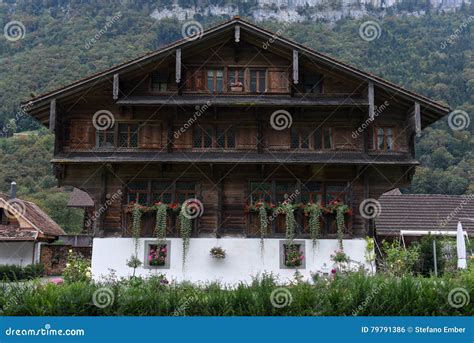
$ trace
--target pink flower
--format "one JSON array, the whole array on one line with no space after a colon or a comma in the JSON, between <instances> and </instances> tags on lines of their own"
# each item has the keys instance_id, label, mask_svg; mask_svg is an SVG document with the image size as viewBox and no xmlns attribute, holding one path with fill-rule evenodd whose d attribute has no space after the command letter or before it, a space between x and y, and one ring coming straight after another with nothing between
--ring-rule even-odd
<instances>
[{"instance_id":1,"label":"pink flower","mask_svg":"<svg viewBox=\"0 0 474 343\"><path fill-rule=\"evenodd\" d=\"M332 274L336 274L337 270L336 269L332 269L331 272Z\"/></svg>"},{"instance_id":2,"label":"pink flower","mask_svg":"<svg viewBox=\"0 0 474 343\"><path fill-rule=\"evenodd\" d=\"M63 283L65 281L61 278L54 278L50 280L50 282L55 284L58 285Z\"/></svg>"},{"instance_id":3,"label":"pink flower","mask_svg":"<svg viewBox=\"0 0 474 343\"><path fill-rule=\"evenodd\" d=\"M303 260L304 258L303 254L302 256L301 254L300 259Z\"/></svg>"}]
</instances>

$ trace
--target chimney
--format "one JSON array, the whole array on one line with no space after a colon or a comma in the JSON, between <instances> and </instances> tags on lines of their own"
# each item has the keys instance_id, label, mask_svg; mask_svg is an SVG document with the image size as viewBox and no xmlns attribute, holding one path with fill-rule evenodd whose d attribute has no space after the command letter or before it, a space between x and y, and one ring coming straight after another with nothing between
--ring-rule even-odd
<instances>
[{"instance_id":1,"label":"chimney","mask_svg":"<svg viewBox=\"0 0 474 343\"><path fill-rule=\"evenodd\" d=\"M16 183L14 180L12 183L11 181L10 197L11 199L15 199L16 197L16 191L17 191L16 187Z\"/></svg>"}]
</instances>

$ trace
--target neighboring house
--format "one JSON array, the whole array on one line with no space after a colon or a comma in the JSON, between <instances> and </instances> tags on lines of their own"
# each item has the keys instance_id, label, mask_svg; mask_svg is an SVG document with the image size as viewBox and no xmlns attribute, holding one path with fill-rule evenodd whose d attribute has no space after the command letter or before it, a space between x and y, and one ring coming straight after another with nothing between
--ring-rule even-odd
<instances>
[{"instance_id":1,"label":"neighboring house","mask_svg":"<svg viewBox=\"0 0 474 343\"><path fill-rule=\"evenodd\" d=\"M85 192L77 188L74 188L66 207L75 208L81 208L84 212L82 233L89 235L92 234L93 214L95 204L92 198Z\"/></svg>"},{"instance_id":2,"label":"neighboring house","mask_svg":"<svg viewBox=\"0 0 474 343\"><path fill-rule=\"evenodd\" d=\"M145 264L136 273L145 274L157 268L172 278L195 280L216 279L231 282L250 279L251 275L267 270L290 278L296 269L282 265L286 226L283 214L272 217L265 236L264 249L260 250L260 222L257 214L245 210L261 201L280 203L289 197L295 204L312 202L327 206L335 199L353 208L353 216L345 215L344 248L352 260L364 263L365 236L371 233L369 223L357 210L366 198L377 198L387 190L409 184L416 166L414 138L421 130L449 113L449 107L355 68L240 19L236 18L159 50L111 68L30 100L28 106L30 114L55 132L54 169L60 185L71 185L88 193L94 202L94 238L92 268L96 277L114 268L120 276L132 273L125 263L134 252L135 246L132 236L132 216L127 206L134 201L146 207L158 202L180 205L195 197L203 204L198 217L193 220L192 236L185 266L182 262L183 248L176 216L172 210L168 214L166 264L158 267L149 266L147 256L154 243L156 212L143 213L138 256ZM332 262L330 256L338 248L336 215L323 213L318 244L311 244L308 219L301 210L295 209L297 246L305 256L304 263L297 268L306 276ZM227 257L219 262L208 255L214 245L226 249Z\"/></svg>"},{"instance_id":3,"label":"neighboring house","mask_svg":"<svg viewBox=\"0 0 474 343\"><path fill-rule=\"evenodd\" d=\"M404 243L414 240L418 240L423 236L429 234L449 234L453 237L456 233L458 221L462 223L463 228L469 236L474 236L474 194L468 195L413 194L401 194L399 190L395 189L382 195L379 199L380 203L380 214L375 221L377 240L380 242L385 239L403 239Z\"/></svg>"},{"instance_id":4,"label":"neighboring house","mask_svg":"<svg viewBox=\"0 0 474 343\"><path fill-rule=\"evenodd\" d=\"M40 246L43 243L47 243L55 241L59 235L65 235L65 233L57 223L55 222L35 204L31 202L17 198L15 189L16 185L12 185L12 194L9 196L0 192L0 264L13 264L23 266L39 262Z\"/></svg>"}]
</instances>

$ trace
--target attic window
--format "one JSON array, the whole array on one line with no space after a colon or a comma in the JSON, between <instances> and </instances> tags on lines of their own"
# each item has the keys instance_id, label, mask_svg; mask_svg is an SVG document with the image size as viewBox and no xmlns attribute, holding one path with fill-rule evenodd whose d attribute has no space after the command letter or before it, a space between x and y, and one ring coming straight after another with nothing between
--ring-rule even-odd
<instances>
[{"instance_id":1,"label":"attic window","mask_svg":"<svg viewBox=\"0 0 474 343\"><path fill-rule=\"evenodd\" d=\"M154 92L166 92L168 89L168 75L162 72L156 72L151 74L151 91Z\"/></svg>"},{"instance_id":2,"label":"attic window","mask_svg":"<svg viewBox=\"0 0 474 343\"><path fill-rule=\"evenodd\" d=\"M311 72L309 73L304 75L304 92L307 93L311 93L315 94L323 92L322 91L322 79L323 79L322 75L318 73Z\"/></svg>"},{"instance_id":3,"label":"attic window","mask_svg":"<svg viewBox=\"0 0 474 343\"><path fill-rule=\"evenodd\" d=\"M266 70L250 70L250 91L253 92L262 93L266 91Z\"/></svg>"}]
</instances>

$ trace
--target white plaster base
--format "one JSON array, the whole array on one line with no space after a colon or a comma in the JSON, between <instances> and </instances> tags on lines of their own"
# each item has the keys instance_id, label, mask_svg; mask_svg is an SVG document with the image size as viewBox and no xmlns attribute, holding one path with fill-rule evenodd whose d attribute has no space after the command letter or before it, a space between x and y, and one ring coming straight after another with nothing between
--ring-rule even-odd
<instances>
[{"instance_id":1,"label":"white plaster base","mask_svg":"<svg viewBox=\"0 0 474 343\"><path fill-rule=\"evenodd\" d=\"M246 282L251 281L253 276L266 272L278 275L283 283L293 278L296 269L280 269L279 256L279 239L265 239L263 257L260 248L260 238L195 238L191 239L184 270L182 260L182 240L178 238L167 238L171 243L170 269L164 269L152 270L141 267L137 268L136 275L145 276L160 273L165 274L169 280L198 282L219 281L226 284L234 284L242 281ZM114 269L118 276L130 276L133 270L127 266L126 262L134 252L134 240L130 238L94 238L92 257L92 274L96 280L110 273L109 269ZM325 262L330 268L334 265L329 256L338 249L338 241L334 239L321 239L314 250L311 240L304 240L306 251L306 269L298 269L307 280L311 278L310 272L320 271ZM362 239L350 239L343 242L345 252L353 260L364 264L368 270L370 266L365 259L366 240ZM221 259L212 258L209 253L210 249L215 246L219 246L226 250L226 259ZM144 241L151 238L142 238L140 242L138 256L143 263L144 256Z\"/></svg>"},{"instance_id":2,"label":"white plaster base","mask_svg":"<svg viewBox=\"0 0 474 343\"><path fill-rule=\"evenodd\" d=\"M0 265L17 265L24 266L32 264L34 262L33 257L34 259L35 242L0 242Z\"/></svg>"}]
</instances>

